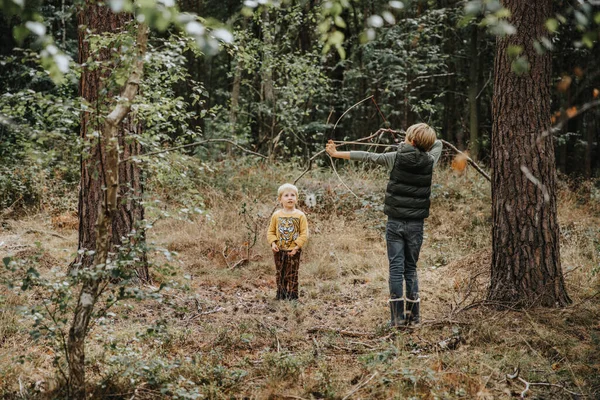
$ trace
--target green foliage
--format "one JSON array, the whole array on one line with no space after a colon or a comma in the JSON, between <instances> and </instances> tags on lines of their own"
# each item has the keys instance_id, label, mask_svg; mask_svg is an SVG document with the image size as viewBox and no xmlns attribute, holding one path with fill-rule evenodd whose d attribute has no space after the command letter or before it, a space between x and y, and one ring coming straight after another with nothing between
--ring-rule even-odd
<instances>
[{"instance_id":1,"label":"green foliage","mask_svg":"<svg viewBox=\"0 0 600 400\"><path fill-rule=\"evenodd\" d=\"M207 186L205 175L212 170L209 165L192 158L175 154L162 153L154 158L147 165L147 180L148 190L158 197L154 204L161 210L160 201L164 201L171 204L175 204L181 207L180 211L184 217L188 214L199 213L203 212L204 206L204 200L200 188Z\"/></svg>"},{"instance_id":2,"label":"green foliage","mask_svg":"<svg viewBox=\"0 0 600 400\"><path fill-rule=\"evenodd\" d=\"M172 34L169 38L157 40L149 46L142 85L140 94L136 98L136 118L144 123L144 131L143 136L139 138L147 152L160 149L165 141L174 141L179 144L186 143L198 137L200 133L191 126L196 125L198 120L207 116L211 111L203 110L199 116L194 109L202 109L205 103L206 92L201 84L191 79L187 66L187 60L184 53L195 51L189 38L180 37ZM188 90L189 96L185 98L176 93L181 86L185 86ZM202 55L196 52L195 56Z\"/></svg>"},{"instance_id":3,"label":"green foliage","mask_svg":"<svg viewBox=\"0 0 600 400\"><path fill-rule=\"evenodd\" d=\"M441 115L439 106L433 106L441 92L435 88L424 95L423 90L427 83L423 77L446 73L449 55L443 51L444 41L444 25L449 17L447 13L430 10L417 17L406 16L398 21L396 25L388 28L381 28L377 41L370 42L362 46L362 63L356 63L354 67L349 67L346 76L345 97L351 99L358 98L354 88L359 87L361 82L366 82L368 93L379 93L378 100L382 112L394 127L402 126L406 111L417 113L417 120L426 121L433 125L438 125ZM354 122L350 119L342 123L344 127ZM373 105L368 103L364 106L374 111Z\"/></svg>"},{"instance_id":4,"label":"green foliage","mask_svg":"<svg viewBox=\"0 0 600 400\"><path fill-rule=\"evenodd\" d=\"M252 23L254 30L242 25L235 32L236 41L230 52L234 58L232 74L234 79L240 79L240 93L237 108L231 111L238 117L233 121L230 113L222 112L214 124L209 124L209 130L219 137L231 137L234 133L241 144L247 144L258 132L258 146L265 153L274 153L285 156L304 153L314 150L314 140L320 141L321 126L316 121L325 121L328 110L314 105L323 104L330 94L330 83L326 75L326 71L320 60L320 49L318 44L314 44L311 49L304 51L297 49L296 38L306 20L314 21L314 14L304 15L300 5L270 10L268 20L258 11L254 13ZM268 90L272 90L273 98L266 98ZM252 125L258 121L257 127ZM265 87L270 84L272 89Z\"/></svg>"},{"instance_id":5,"label":"green foliage","mask_svg":"<svg viewBox=\"0 0 600 400\"><path fill-rule=\"evenodd\" d=\"M11 168L7 166L0 166L0 209L4 209L14 205L19 208L23 206L28 207L38 205L42 196L43 180L43 173L34 164L34 168L21 168L17 167Z\"/></svg>"},{"instance_id":6,"label":"green foliage","mask_svg":"<svg viewBox=\"0 0 600 400\"><path fill-rule=\"evenodd\" d=\"M5 208L16 202L17 208L38 205L46 192L73 186L79 179L78 159L80 148L78 144L78 127L81 105L74 95L77 76L73 70L64 84L54 85L40 64L40 60L31 53L23 53L22 58L12 57L2 58L6 66L14 66L15 79L6 78L9 83L5 92L0 95L0 114L3 119L0 129L0 171L0 208Z\"/></svg>"},{"instance_id":7,"label":"green foliage","mask_svg":"<svg viewBox=\"0 0 600 400\"><path fill-rule=\"evenodd\" d=\"M265 352L262 357L264 365L263 366L265 374L273 379L282 380L296 379L301 373L305 364L305 361L291 353Z\"/></svg>"}]
</instances>

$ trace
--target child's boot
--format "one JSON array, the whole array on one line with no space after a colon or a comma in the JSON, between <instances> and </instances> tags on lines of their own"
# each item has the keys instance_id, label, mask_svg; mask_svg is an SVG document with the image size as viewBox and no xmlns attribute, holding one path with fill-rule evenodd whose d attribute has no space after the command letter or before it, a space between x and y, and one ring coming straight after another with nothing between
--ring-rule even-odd
<instances>
[{"instance_id":1,"label":"child's boot","mask_svg":"<svg viewBox=\"0 0 600 400\"><path fill-rule=\"evenodd\" d=\"M420 324L420 299L417 293L413 295L407 295L407 300L406 315L407 323L409 327L418 327Z\"/></svg>"},{"instance_id":2,"label":"child's boot","mask_svg":"<svg viewBox=\"0 0 600 400\"><path fill-rule=\"evenodd\" d=\"M404 300L397 298L393 298L389 300L391 316L390 325L391 328L397 328L406 326L406 321L404 309Z\"/></svg>"}]
</instances>

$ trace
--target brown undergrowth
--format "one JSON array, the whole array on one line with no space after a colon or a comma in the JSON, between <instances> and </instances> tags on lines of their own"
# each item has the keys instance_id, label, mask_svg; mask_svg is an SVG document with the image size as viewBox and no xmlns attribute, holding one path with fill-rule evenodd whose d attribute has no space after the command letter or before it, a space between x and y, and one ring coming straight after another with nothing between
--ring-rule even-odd
<instances>
[{"instance_id":1,"label":"brown undergrowth","mask_svg":"<svg viewBox=\"0 0 600 400\"><path fill-rule=\"evenodd\" d=\"M600 338L598 281L592 272L599 264L598 213L569 191L560 191L559 210L562 233L562 262L573 304L565 309L518 310L485 303L491 258L490 184L467 168L467 175L457 176L444 168L436 172L431 215L426 224L426 238L419 263L423 321L421 329L395 332L387 328L387 266L381 205L386 176L382 172L363 169L338 171L352 193L329 171L312 171L298 182L301 200L310 199L311 207L300 205L308 216L311 232L310 243L302 255L299 302L276 301L273 257L264 239L267 222L275 204L276 186L300 175L288 166L261 166L221 169L217 166L207 172L200 189L205 208L202 214L180 219L176 201L161 204L161 210L149 209L150 217L158 220L147 238L157 249L151 253L153 284L143 288L150 292L164 285L161 300L123 301L95 324L89 336L87 352L89 390L94 398L152 399L167 398L348 399L427 399L466 398L499 399L517 397L563 399L600 397ZM18 309L40 301L39 293L3 288L1 294L0 335L0 392L5 398L60 397L65 383L52 364L55 349L30 337L31 322L21 317ZM2 256L35 255L41 275L66 266L76 249L77 232L61 227L61 236L52 236L52 219L37 214L26 219L6 221L0 235ZM175 216L159 218L159 211Z\"/></svg>"}]
</instances>

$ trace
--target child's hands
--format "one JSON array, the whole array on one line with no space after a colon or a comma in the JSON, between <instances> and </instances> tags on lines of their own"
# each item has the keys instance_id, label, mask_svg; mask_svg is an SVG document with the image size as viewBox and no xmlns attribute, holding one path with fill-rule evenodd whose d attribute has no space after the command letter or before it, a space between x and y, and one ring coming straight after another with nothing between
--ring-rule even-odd
<instances>
[{"instance_id":1,"label":"child's hands","mask_svg":"<svg viewBox=\"0 0 600 400\"><path fill-rule=\"evenodd\" d=\"M294 247L290 252L290 255L293 256L297 253L300 248L298 246Z\"/></svg>"},{"instance_id":2,"label":"child's hands","mask_svg":"<svg viewBox=\"0 0 600 400\"><path fill-rule=\"evenodd\" d=\"M279 252L279 249L276 243L277 242L272 242L271 246L272 250L272 251L277 252Z\"/></svg>"},{"instance_id":3,"label":"child's hands","mask_svg":"<svg viewBox=\"0 0 600 400\"><path fill-rule=\"evenodd\" d=\"M331 138L326 145L326 151L330 156L335 157L336 153L337 153L336 146L336 145Z\"/></svg>"}]
</instances>

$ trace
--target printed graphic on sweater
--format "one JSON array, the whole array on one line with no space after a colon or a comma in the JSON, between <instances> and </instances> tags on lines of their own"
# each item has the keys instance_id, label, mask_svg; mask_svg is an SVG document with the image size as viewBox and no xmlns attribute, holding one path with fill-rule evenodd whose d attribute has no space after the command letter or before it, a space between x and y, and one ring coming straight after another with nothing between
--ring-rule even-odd
<instances>
[{"instance_id":1,"label":"printed graphic on sweater","mask_svg":"<svg viewBox=\"0 0 600 400\"><path fill-rule=\"evenodd\" d=\"M285 249L291 248L295 247L294 242L298 237L300 232L300 219L296 217L279 217L277 226L279 233L279 247Z\"/></svg>"}]
</instances>

